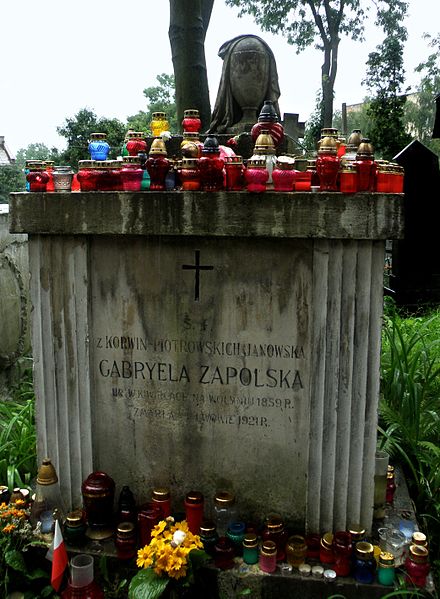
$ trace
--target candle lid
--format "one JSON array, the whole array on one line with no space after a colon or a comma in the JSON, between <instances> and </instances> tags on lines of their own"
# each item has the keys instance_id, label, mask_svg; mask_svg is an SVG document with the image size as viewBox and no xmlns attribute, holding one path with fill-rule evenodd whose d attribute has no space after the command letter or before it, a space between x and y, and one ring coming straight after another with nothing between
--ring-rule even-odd
<instances>
[{"instance_id":1,"label":"candle lid","mask_svg":"<svg viewBox=\"0 0 440 599\"><path fill-rule=\"evenodd\" d=\"M331 569L328 569L324 571L323 574L324 579L328 582L333 582L336 580L336 576L337 576L335 571Z\"/></svg>"},{"instance_id":2,"label":"candle lid","mask_svg":"<svg viewBox=\"0 0 440 599\"><path fill-rule=\"evenodd\" d=\"M216 494L215 499L215 503L224 506L232 505L235 501L235 496L231 493L227 492L223 491L225 492L220 492Z\"/></svg>"},{"instance_id":3,"label":"candle lid","mask_svg":"<svg viewBox=\"0 0 440 599\"><path fill-rule=\"evenodd\" d=\"M37 479L37 483L44 486L54 484L58 482L57 474L55 469L49 458L44 458L41 465L38 470Z\"/></svg>"},{"instance_id":4,"label":"candle lid","mask_svg":"<svg viewBox=\"0 0 440 599\"><path fill-rule=\"evenodd\" d=\"M390 567L394 566L394 557L392 553L386 552L381 552L379 556L379 564L383 566Z\"/></svg>"},{"instance_id":5,"label":"candle lid","mask_svg":"<svg viewBox=\"0 0 440 599\"><path fill-rule=\"evenodd\" d=\"M366 559L374 556L374 548L372 544L368 542L362 541L357 543L356 544L356 550L359 556L360 557Z\"/></svg>"},{"instance_id":6,"label":"candle lid","mask_svg":"<svg viewBox=\"0 0 440 599\"><path fill-rule=\"evenodd\" d=\"M197 491L190 491L186 496L186 502L192 504L202 504L204 500L204 497L202 493Z\"/></svg>"},{"instance_id":7,"label":"candle lid","mask_svg":"<svg viewBox=\"0 0 440 599\"><path fill-rule=\"evenodd\" d=\"M258 544L257 537L258 536L254 533L246 533L243 539L243 546L247 548L256 548Z\"/></svg>"},{"instance_id":8,"label":"candle lid","mask_svg":"<svg viewBox=\"0 0 440 599\"><path fill-rule=\"evenodd\" d=\"M168 488L161 487L159 488L154 488L152 492L152 498L157 501L164 501L170 498L170 492Z\"/></svg>"},{"instance_id":9,"label":"candle lid","mask_svg":"<svg viewBox=\"0 0 440 599\"><path fill-rule=\"evenodd\" d=\"M213 533L216 531L216 527L215 523L209 520L204 520L200 526L200 532L203 534Z\"/></svg>"},{"instance_id":10,"label":"candle lid","mask_svg":"<svg viewBox=\"0 0 440 599\"><path fill-rule=\"evenodd\" d=\"M107 134L102 132L93 132L95 133L91 133L90 138L92 141L99 140L105 140L107 136Z\"/></svg>"},{"instance_id":11,"label":"candle lid","mask_svg":"<svg viewBox=\"0 0 440 599\"><path fill-rule=\"evenodd\" d=\"M277 552L277 547L275 543L275 542L269 540L265 541L264 541L261 549L261 553L264 555L271 556L276 554Z\"/></svg>"},{"instance_id":12,"label":"candle lid","mask_svg":"<svg viewBox=\"0 0 440 599\"><path fill-rule=\"evenodd\" d=\"M122 522L118 525L117 529L117 533L121 536L126 537L131 536L134 532L134 524L131 522Z\"/></svg>"},{"instance_id":13,"label":"candle lid","mask_svg":"<svg viewBox=\"0 0 440 599\"><path fill-rule=\"evenodd\" d=\"M412 536L412 544L416 545L427 546L427 539L426 535L422 532L418 531L415 531Z\"/></svg>"},{"instance_id":14,"label":"candle lid","mask_svg":"<svg viewBox=\"0 0 440 599\"><path fill-rule=\"evenodd\" d=\"M312 576L319 578L323 576L324 570L324 569L322 566L318 565L312 567L311 572Z\"/></svg>"}]
</instances>

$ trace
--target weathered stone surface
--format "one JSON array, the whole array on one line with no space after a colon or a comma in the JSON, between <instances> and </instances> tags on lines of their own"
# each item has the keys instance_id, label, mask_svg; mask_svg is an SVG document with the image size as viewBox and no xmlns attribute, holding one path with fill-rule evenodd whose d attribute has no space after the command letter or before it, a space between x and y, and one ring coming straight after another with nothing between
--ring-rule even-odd
<instances>
[{"instance_id":1,"label":"weathered stone surface","mask_svg":"<svg viewBox=\"0 0 440 599\"><path fill-rule=\"evenodd\" d=\"M130 484L141 502L147 500L154 485L169 485L178 508L185 492L196 487L206 495L208 513L215 490L226 489L236 492L243 515L260 518L276 510L300 530L344 529L352 521L371 526L377 412L384 238L401 234L402 214L400 196L321 194L148 194L17 194L12 201L12 229L30 231L30 257L34 347L38 416L39 454L54 457L64 492L75 506L80 502L80 483L92 470L103 469L116 479L117 485Z\"/></svg>"},{"instance_id":2,"label":"weathered stone surface","mask_svg":"<svg viewBox=\"0 0 440 599\"><path fill-rule=\"evenodd\" d=\"M24 233L102 235L171 235L182 236L304 238L369 239L401 238L403 229L403 196L390 194L286 193L267 192L263 194L236 192L203 193L199 192L150 192L140 193L93 192L69 194L55 193L50 194L26 193L11 194L11 232Z\"/></svg>"},{"instance_id":3,"label":"weathered stone surface","mask_svg":"<svg viewBox=\"0 0 440 599\"><path fill-rule=\"evenodd\" d=\"M9 211L7 205L0 205L0 369L11 366L17 359L30 349L29 318L29 288L27 242L27 235L9 233Z\"/></svg>"}]
</instances>

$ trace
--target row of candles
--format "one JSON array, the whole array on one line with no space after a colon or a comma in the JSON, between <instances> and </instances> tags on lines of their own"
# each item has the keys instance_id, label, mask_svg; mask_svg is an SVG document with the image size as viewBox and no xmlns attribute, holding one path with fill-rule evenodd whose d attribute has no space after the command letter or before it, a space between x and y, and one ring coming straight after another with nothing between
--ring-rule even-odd
<instances>
[{"instance_id":1,"label":"row of candles","mask_svg":"<svg viewBox=\"0 0 440 599\"><path fill-rule=\"evenodd\" d=\"M376 579L383 585L394 585L396 567L405 566L407 581L419 587L425 586L430 567L427 540L423 533L411 530L408 536L398 529L386 528L379 529L380 542L378 547L369 542L362 526L351 526L349 530L306 535L290 534L279 516L269 516L263 527L241 520L234 494L226 491L218 492L214 499L211 520L205 518L206 507L203 494L199 491L190 491L185 496L181 518L186 520L190 531L200 536L206 552L212 556L215 565L221 569L228 569L236 566L238 556L249 566L255 564L264 572L273 573L279 568L285 575L296 568L302 576L323 577L330 582L338 576L353 576L358 582L371 583ZM105 472L92 472L82 484L83 507L64 515L56 472L49 459L45 459L39 469L36 492L31 509L31 522L39 527L43 534L51 533L55 517L64 522L64 538L69 545L81 547L88 540L101 541L113 537L118 559L129 560L135 557L138 548L150 543L153 527L172 514L171 494L168 488L156 488L152 490L151 500L137 507L134 496L127 485L123 487L118 499L116 515L114 510L115 482ZM393 470L390 466L388 480L387 501L392 502L395 488ZM23 496L17 492L10 498L11 502Z\"/></svg>"},{"instance_id":2,"label":"row of candles","mask_svg":"<svg viewBox=\"0 0 440 599\"><path fill-rule=\"evenodd\" d=\"M373 149L368 139L362 137L359 130L354 130L346 145L338 136L337 129L323 128L316 159L305 161L304 157L276 156L276 147L283 141L284 131L270 102L266 102L250 134L255 144L253 157L246 161L229 147L220 145L216 136L208 135L203 143L199 139L200 121L197 110L187 110L183 123L182 159L168 159L165 140L170 137L165 113L154 113L151 127L155 137L148 152L146 139L142 132L128 131L120 160L106 160L110 149L105 133L92 133L89 145L90 160L80 160L77 176L70 167L55 167L50 163L29 160L27 166L28 191L128 191L135 192L149 189L158 191L171 190L198 191L239 191L244 190L260 193L270 189L281 192L298 191L340 191L344 193L368 192L399 193L403 191L403 168L396 164L374 160ZM237 144L232 138L228 145Z\"/></svg>"}]
</instances>

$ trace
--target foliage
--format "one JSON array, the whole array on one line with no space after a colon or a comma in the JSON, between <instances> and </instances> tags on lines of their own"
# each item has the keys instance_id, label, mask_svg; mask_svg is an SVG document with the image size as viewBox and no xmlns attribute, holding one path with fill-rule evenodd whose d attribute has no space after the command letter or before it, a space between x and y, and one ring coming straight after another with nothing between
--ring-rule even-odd
<instances>
[{"instance_id":1,"label":"foliage","mask_svg":"<svg viewBox=\"0 0 440 599\"><path fill-rule=\"evenodd\" d=\"M405 132L404 119L404 108L406 97L403 93L405 74L403 66L403 45L407 38L407 32L402 23L407 11L407 3L400 0L391 2L383 0L378 10L376 25L383 28L385 35L384 41L369 56L367 63L367 75L364 81L372 96L367 112L372 121L368 131L374 146L376 155L390 160L409 143L412 138Z\"/></svg>"},{"instance_id":2,"label":"foliage","mask_svg":"<svg viewBox=\"0 0 440 599\"><path fill-rule=\"evenodd\" d=\"M347 137L355 129L360 129L363 136L370 137L370 130L371 120L368 114L370 99L366 97L361 105L360 103L354 110L347 111L347 124L346 131L343 130L342 118L342 114L340 110L335 111L333 121L333 126L337 128L342 133L346 133Z\"/></svg>"},{"instance_id":3,"label":"foliage","mask_svg":"<svg viewBox=\"0 0 440 599\"><path fill-rule=\"evenodd\" d=\"M107 140L110 146L110 150L109 159L117 157L120 152L123 142L126 128L124 124L117 119L111 119L103 117L98 118L96 114L87 108L83 108L73 117L67 118L63 124L57 128L57 132L67 140L67 149L60 155L60 163L69 164L76 168L79 160L85 159L89 158L88 147L91 132L102 132L107 134Z\"/></svg>"},{"instance_id":4,"label":"foliage","mask_svg":"<svg viewBox=\"0 0 440 599\"><path fill-rule=\"evenodd\" d=\"M102 581L102 586L106 599L117 599L122 596L126 597L126 588L128 584L128 579L123 575L121 575L120 567L109 571L107 560L107 556L101 556L99 563L99 570Z\"/></svg>"},{"instance_id":5,"label":"foliage","mask_svg":"<svg viewBox=\"0 0 440 599\"><path fill-rule=\"evenodd\" d=\"M25 181L24 174L18 165L14 164L15 165L1 166L0 169L0 203L8 203L9 199L9 193L23 190L25 186Z\"/></svg>"},{"instance_id":6,"label":"foliage","mask_svg":"<svg viewBox=\"0 0 440 599\"><path fill-rule=\"evenodd\" d=\"M0 401L0 480L7 482L7 486L11 489L18 486L22 488L29 484L37 469L36 454L36 441L35 424L34 403L33 396L23 401Z\"/></svg>"},{"instance_id":7,"label":"foliage","mask_svg":"<svg viewBox=\"0 0 440 599\"><path fill-rule=\"evenodd\" d=\"M140 111L135 115L128 117L127 122L129 128L138 131L145 131L150 133L150 124L153 112L165 112L170 125L170 132L177 133L179 129L177 119L175 97L175 85L174 76L163 73L156 77L158 85L146 88L143 92L147 100L147 111Z\"/></svg>"},{"instance_id":8,"label":"foliage","mask_svg":"<svg viewBox=\"0 0 440 599\"><path fill-rule=\"evenodd\" d=\"M20 149L17 153L16 159L16 163L19 167L24 168L26 160L53 160L56 164L59 159L60 154L58 149L54 147L49 149L45 144L41 143L31 143L25 148Z\"/></svg>"},{"instance_id":9,"label":"foliage","mask_svg":"<svg viewBox=\"0 0 440 599\"><path fill-rule=\"evenodd\" d=\"M425 33L424 39L429 40L429 46L434 50L424 62L418 65L416 71L421 73L421 79L417 89L417 95L413 101L408 101L405 106L405 120L413 136L426 145L440 156L440 140L436 139L433 141L432 136L435 114L435 98L440 92L440 34L436 37L432 37Z\"/></svg>"},{"instance_id":10,"label":"foliage","mask_svg":"<svg viewBox=\"0 0 440 599\"><path fill-rule=\"evenodd\" d=\"M312 154L316 153L318 139L320 139L322 126L322 94L319 90L316 95L316 100L315 109L306 122L304 141L304 145L308 153Z\"/></svg>"},{"instance_id":11,"label":"foliage","mask_svg":"<svg viewBox=\"0 0 440 599\"><path fill-rule=\"evenodd\" d=\"M174 523L174 518L170 517L158 523L153 529L151 543L138 551L137 566L143 569L134 576L129 586L129 599L156 599L161 596L169 584L184 587L190 586L194 581L194 570L201 566L208 557L202 549L203 545L198 535L193 535L189 530L186 521Z\"/></svg>"},{"instance_id":12,"label":"foliage","mask_svg":"<svg viewBox=\"0 0 440 599\"><path fill-rule=\"evenodd\" d=\"M48 579L48 573L40 568L30 568L25 559L26 552L33 546L45 546L37 537L29 521L29 509L26 509L24 500L19 500L12 504L0 503L0 582L5 595L14 589L15 584L20 580L20 584ZM44 596L48 596L47 591Z\"/></svg>"},{"instance_id":13,"label":"foliage","mask_svg":"<svg viewBox=\"0 0 440 599\"><path fill-rule=\"evenodd\" d=\"M425 523L429 527L431 551L434 560L439 558L440 520L440 313L438 309L428 316L414 316L404 319L391 303L384 321L381 372L380 432L381 440L381 448L403 464L408 475L409 485L419 514L425 515Z\"/></svg>"},{"instance_id":14,"label":"foliage","mask_svg":"<svg viewBox=\"0 0 440 599\"><path fill-rule=\"evenodd\" d=\"M334 85L338 66L338 52L341 35L346 35L355 40L362 39L365 11L360 0L225 0L228 5L240 7L239 15L250 14L261 28L272 33L280 33L286 37L289 44L295 45L299 52L312 45L323 52L323 63L321 69L321 82L322 96L321 119L323 126L332 127ZM387 0L390 5L400 0Z\"/></svg>"}]
</instances>

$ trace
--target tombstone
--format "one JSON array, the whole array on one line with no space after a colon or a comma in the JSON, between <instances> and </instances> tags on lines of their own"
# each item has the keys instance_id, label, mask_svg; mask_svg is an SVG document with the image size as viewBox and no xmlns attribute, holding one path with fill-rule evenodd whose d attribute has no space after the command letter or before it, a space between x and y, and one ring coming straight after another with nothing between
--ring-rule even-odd
<instances>
[{"instance_id":1,"label":"tombstone","mask_svg":"<svg viewBox=\"0 0 440 599\"><path fill-rule=\"evenodd\" d=\"M39 456L52 456L67 503L81 505L80 484L93 470L104 470L116 480L117 492L128 483L141 503L149 499L153 486L170 486L175 510L181 510L183 497L192 488L205 494L207 514L217 490L234 491L242 516L259 520L276 511L298 530L321 531L345 528L356 521L371 528L379 376L384 240L402 236L402 196L374 194L306 193L126 193L110 193L42 194L12 194L11 231L29 233L29 244Z\"/></svg>"},{"instance_id":2,"label":"tombstone","mask_svg":"<svg viewBox=\"0 0 440 599\"><path fill-rule=\"evenodd\" d=\"M395 292L394 296L398 305L416 308L423 304L431 304L440 302L440 277L438 231L438 224L440 220L440 204L439 200L440 184L440 176L438 156L418 140L414 140L393 159L405 169L404 189L405 225L404 239L393 242L392 263L392 287Z\"/></svg>"}]
</instances>

